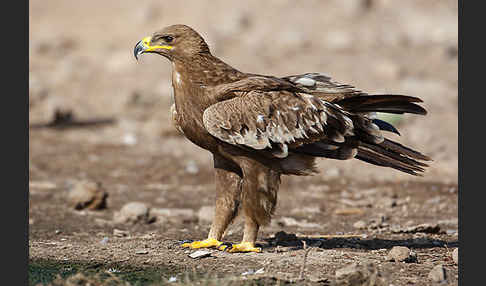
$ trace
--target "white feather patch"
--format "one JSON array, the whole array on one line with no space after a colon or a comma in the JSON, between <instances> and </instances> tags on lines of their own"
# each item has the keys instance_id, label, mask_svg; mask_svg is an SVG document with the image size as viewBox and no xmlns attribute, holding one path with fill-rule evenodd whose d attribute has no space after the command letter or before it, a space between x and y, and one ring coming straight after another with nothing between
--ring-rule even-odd
<instances>
[{"instance_id":1,"label":"white feather patch","mask_svg":"<svg viewBox=\"0 0 486 286\"><path fill-rule=\"evenodd\" d=\"M317 82L313 79L305 77L301 77L303 78L299 78L296 82L295 80L295 83L300 84L304 86L314 86L316 83Z\"/></svg>"}]
</instances>

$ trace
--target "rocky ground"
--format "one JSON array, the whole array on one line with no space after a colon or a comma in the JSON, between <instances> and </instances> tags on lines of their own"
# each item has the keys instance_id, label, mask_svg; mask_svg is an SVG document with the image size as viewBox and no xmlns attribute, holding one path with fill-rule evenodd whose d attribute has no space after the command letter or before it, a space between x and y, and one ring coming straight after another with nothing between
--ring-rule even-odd
<instances>
[{"instance_id":1,"label":"rocky ground","mask_svg":"<svg viewBox=\"0 0 486 286\"><path fill-rule=\"evenodd\" d=\"M337 1L277 1L213 2L121 1L30 1L29 96L29 278L31 284L82 285L114 285L122 283L145 285L170 283L182 285L203 283L219 285L265 284L354 285L417 285L445 284L458 285L457 251L458 247L457 122L457 1ZM388 118L396 123L402 135L388 137L430 155L434 160L423 177L415 177L356 161L319 160L320 174L312 177L284 177L275 217L270 225L262 229L257 242L264 248L262 254L233 254L212 250L197 258L191 258L195 251L178 247L182 240L204 238L209 228L215 194L210 155L179 136L169 121L169 107L171 103L170 66L166 60L153 55L142 56L139 62L134 61L132 50L136 42L157 29L176 22L191 25L206 38L214 54L243 71L281 76L310 72L324 72L338 81L351 84L370 93L393 92L421 97L429 113L426 117L408 116ZM228 232L224 240L237 242L242 236L242 222L238 219ZM57 111L57 123L77 121L88 123L60 128L50 125Z\"/></svg>"}]
</instances>

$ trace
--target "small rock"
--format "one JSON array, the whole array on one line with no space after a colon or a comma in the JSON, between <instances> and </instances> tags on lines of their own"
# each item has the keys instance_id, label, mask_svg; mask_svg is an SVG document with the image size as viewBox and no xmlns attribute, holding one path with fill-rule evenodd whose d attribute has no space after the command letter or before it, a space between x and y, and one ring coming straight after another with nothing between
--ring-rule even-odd
<instances>
[{"instance_id":1,"label":"small rock","mask_svg":"<svg viewBox=\"0 0 486 286\"><path fill-rule=\"evenodd\" d=\"M448 229L445 231L447 235L455 235L457 234L457 230L453 229Z\"/></svg>"},{"instance_id":2,"label":"small rock","mask_svg":"<svg viewBox=\"0 0 486 286\"><path fill-rule=\"evenodd\" d=\"M354 229L355 228L360 229L365 229L367 225L366 222L365 222L361 220L358 221L353 224Z\"/></svg>"},{"instance_id":3,"label":"small rock","mask_svg":"<svg viewBox=\"0 0 486 286\"><path fill-rule=\"evenodd\" d=\"M334 285L344 286L345 285L367 285L382 286L389 285L387 282L389 279L387 274L380 272L378 268L372 263L365 262L367 263L353 263L335 271L336 282Z\"/></svg>"},{"instance_id":4,"label":"small rock","mask_svg":"<svg viewBox=\"0 0 486 286\"><path fill-rule=\"evenodd\" d=\"M113 231L113 235L119 237L124 237L129 235L129 231L120 230L118 229L114 229Z\"/></svg>"},{"instance_id":5,"label":"small rock","mask_svg":"<svg viewBox=\"0 0 486 286\"><path fill-rule=\"evenodd\" d=\"M211 222L213 219L215 208L214 206L204 206L200 208L197 214L197 215L199 222Z\"/></svg>"},{"instance_id":6,"label":"small rock","mask_svg":"<svg viewBox=\"0 0 486 286\"><path fill-rule=\"evenodd\" d=\"M403 262L415 262L417 261L417 257L416 253L412 251L408 248L403 246L394 246L390 251L386 257L387 262L388 261Z\"/></svg>"},{"instance_id":7,"label":"small rock","mask_svg":"<svg viewBox=\"0 0 486 286\"><path fill-rule=\"evenodd\" d=\"M135 134L131 133L126 133L123 137L123 144L130 146L137 144L138 140Z\"/></svg>"},{"instance_id":8,"label":"small rock","mask_svg":"<svg viewBox=\"0 0 486 286\"><path fill-rule=\"evenodd\" d=\"M95 218L94 220L96 224L99 224L97 225L105 227L107 226L111 226L113 225L113 221L112 220L108 220L100 218Z\"/></svg>"},{"instance_id":9,"label":"small rock","mask_svg":"<svg viewBox=\"0 0 486 286\"><path fill-rule=\"evenodd\" d=\"M100 182L85 181L81 181L74 184L74 185L67 195L68 202L70 206L77 210L88 209L101 209L106 208L106 198L108 197L108 193L105 191Z\"/></svg>"},{"instance_id":10,"label":"small rock","mask_svg":"<svg viewBox=\"0 0 486 286\"><path fill-rule=\"evenodd\" d=\"M261 268L257 270L256 271L252 269L251 269L247 271L242 273L241 275L244 276L248 275L263 274L264 272L264 268Z\"/></svg>"},{"instance_id":11,"label":"small rock","mask_svg":"<svg viewBox=\"0 0 486 286\"><path fill-rule=\"evenodd\" d=\"M446 280L446 269L442 266L444 265L436 265L430 272L428 275L428 278L435 282L441 282Z\"/></svg>"},{"instance_id":12,"label":"small rock","mask_svg":"<svg viewBox=\"0 0 486 286\"><path fill-rule=\"evenodd\" d=\"M144 203L138 202L131 202L126 204L122 207L120 211L114 213L114 219L115 223L131 223L133 224L138 222L142 222L146 223L149 222L149 209Z\"/></svg>"},{"instance_id":13,"label":"small rock","mask_svg":"<svg viewBox=\"0 0 486 286\"><path fill-rule=\"evenodd\" d=\"M138 250L134 253L142 255L143 254L148 254L148 250L144 249L140 249L142 250Z\"/></svg>"},{"instance_id":14,"label":"small rock","mask_svg":"<svg viewBox=\"0 0 486 286\"><path fill-rule=\"evenodd\" d=\"M196 251L190 254L189 257L193 258L193 259L206 257L209 256L210 256L211 252L204 250L199 250L197 251Z\"/></svg>"},{"instance_id":15,"label":"small rock","mask_svg":"<svg viewBox=\"0 0 486 286\"><path fill-rule=\"evenodd\" d=\"M198 167L196 162L191 160L186 164L185 171L190 174L197 174L199 171L199 167Z\"/></svg>"},{"instance_id":16,"label":"small rock","mask_svg":"<svg viewBox=\"0 0 486 286\"><path fill-rule=\"evenodd\" d=\"M452 253L452 258L455 263L458 264L458 258L459 260L458 253L458 248L455 248Z\"/></svg>"},{"instance_id":17,"label":"small rock","mask_svg":"<svg viewBox=\"0 0 486 286\"><path fill-rule=\"evenodd\" d=\"M254 274L263 274L264 272L264 268L259 268L261 269L256 270Z\"/></svg>"}]
</instances>

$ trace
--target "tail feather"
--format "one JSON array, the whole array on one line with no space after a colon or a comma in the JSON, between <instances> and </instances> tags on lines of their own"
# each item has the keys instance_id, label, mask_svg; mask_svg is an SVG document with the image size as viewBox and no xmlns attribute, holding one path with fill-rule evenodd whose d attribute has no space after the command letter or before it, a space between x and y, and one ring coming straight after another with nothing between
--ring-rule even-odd
<instances>
[{"instance_id":1,"label":"tail feather","mask_svg":"<svg viewBox=\"0 0 486 286\"><path fill-rule=\"evenodd\" d=\"M380 166L389 167L413 175L418 176L422 176L422 174L417 172L423 172L423 169L419 167L415 167L390 158L383 155L367 149L360 147L358 149L358 153L355 158L363 161L369 163Z\"/></svg>"},{"instance_id":2,"label":"tail feather","mask_svg":"<svg viewBox=\"0 0 486 286\"><path fill-rule=\"evenodd\" d=\"M378 126L380 130L384 130L387 131L392 132L400 136L401 135L397 129L391 124L385 121L378 119L373 119L372 122Z\"/></svg>"},{"instance_id":3,"label":"tail feather","mask_svg":"<svg viewBox=\"0 0 486 286\"><path fill-rule=\"evenodd\" d=\"M380 163L382 165L389 167L396 168L394 169L400 168L401 171L408 170L407 174L413 171L413 175L417 175L417 172L424 172L426 167L428 167L428 165L424 163L413 159L407 156L404 156L403 152L395 151L388 149L381 144L369 144L361 142L359 147L358 152L355 158L374 164Z\"/></svg>"},{"instance_id":4,"label":"tail feather","mask_svg":"<svg viewBox=\"0 0 486 286\"><path fill-rule=\"evenodd\" d=\"M349 97L335 102L346 110L353 112L381 112L402 114L407 113L426 115L427 111L422 107L413 102L422 102L422 100L416 97L401 95L359 95L361 96Z\"/></svg>"},{"instance_id":5,"label":"tail feather","mask_svg":"<svg viewBox=\"0 0 486 286\"><path fill-rule=\"evenodd\" d=\"M335 102L344 112L338 116L328 118L329 126L337 126L333 129L329 128L326 139L301 146L292 150L294 152L319 157L323 157L343 160L355 158L368 163L380 166L389 167L416 176L421 176L428 165L422 161L432 161L429 157L419 152L384 137L381 131L389 131L400 135L397 129L389 123L379 119L372 118L367 113L372 112L401 113L409 113L425 115L427 113L425 109L415 103L423 101L419 98L401 95L367 95L363 94L342 99ZM344 133L343 125L345 116L353 122L352 134L348 134L339 141L333 140L331 131Z\"/></svg>"},{"instance_id":6,"label":"tail feather","mask_svg":"<svg viewBox=\"0 0 486 286\"><path fill-rule=\"evenodd\" d=\"M395 152L401 153L412 158L425 161L431 161L433 160L429 157L419 152L402 145L402 144L393 141L388 139L386 139L380 144L385 148Z\"/></svg>"}]
</instances>

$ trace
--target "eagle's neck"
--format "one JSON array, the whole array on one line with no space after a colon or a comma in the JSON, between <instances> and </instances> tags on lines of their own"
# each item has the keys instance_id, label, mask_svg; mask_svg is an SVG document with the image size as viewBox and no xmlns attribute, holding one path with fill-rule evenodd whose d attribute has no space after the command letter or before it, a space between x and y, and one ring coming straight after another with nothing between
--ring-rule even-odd
<instances>
[{"instance_id":1,"label":"eagle's neck","mask_svg":"<svg viewBox=\"0 0 486 286\"><path fill-rule=\"evenodd\" d=\"M187 84L204 87L209 87L218 85L223 83L227 83L236 81L246 77L245 74L232 67L221 60L213 56L209 53L204 53L193 56L189 59L175 59L173 62L173 83L178 84Z\"/></svg>"}]
</instances>

